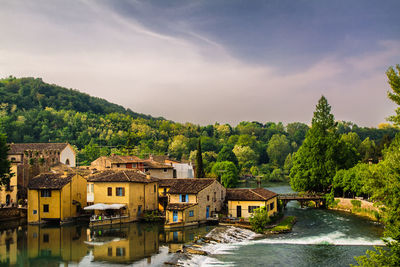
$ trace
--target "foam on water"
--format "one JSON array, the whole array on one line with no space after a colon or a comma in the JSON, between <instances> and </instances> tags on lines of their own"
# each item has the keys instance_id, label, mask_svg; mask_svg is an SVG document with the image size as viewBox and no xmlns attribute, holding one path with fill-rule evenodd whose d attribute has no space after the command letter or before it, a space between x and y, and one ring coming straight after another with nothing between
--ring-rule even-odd
<instances>
[{"instance_id":1,"label":"foam on water","mask_svg":"<svg viewBox=\"0 0 400 267\"><path fill-rule=\"evenodd\" d=\"M321 234L316 236L287 238L284 236L280 238L272 238L274 239L269 238L261 240L254 241L255 243L268 244L289 244L312 245L330 245L353 246L367 246L384 245L383 241L379 239L371 239L360 237L349 237L344 233L339 231L335 231L327 234Z\"/></svg>"}]
</instances>

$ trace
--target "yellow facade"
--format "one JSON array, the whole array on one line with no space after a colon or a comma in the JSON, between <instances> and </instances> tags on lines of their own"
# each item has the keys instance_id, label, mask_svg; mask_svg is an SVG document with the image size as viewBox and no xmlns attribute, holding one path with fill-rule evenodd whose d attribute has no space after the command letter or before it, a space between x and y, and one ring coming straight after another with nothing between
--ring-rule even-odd
<instances>
[{"instance_id":1,"label":"yellow facade","mask_svg":"<svg viewBox=\"0 0 400 267\"><path fill-rule=\"evenodd\" d=\"M228 213L230 217L243 218L247 219L251 217L252 213L250 212L249 211L249 207L259 207L266 206L268 211L268 215L271 216L277 213L277 197L274 197L266 201L244 201L232 200L228 200ZM240 208L241 212L241 216L238 216L237 211L238 213L238 205Z\"/></svg>"},{"instance_id":2,"label":"yellow facade","mask_svg":"<svg viewBox=\"0 0 400 267\"><path fill-rule=\"evenodd\" d=\"M172 210L167 210L166 215L166 225L164 226L168 227L168 225L176 227L193 225L198 223L200 221L199 214L199 209L197 204L195 205L182 210L177 210L176 209L177 215L174 221L174 211Z\"/></svg>"},{"instance_id":3,"label":"yellow facade","mask_svg":"<svg viewBox=\"0 0 400 267\"><path fill-rule=\"evenodd\" d=\"M72 177L70 182L60 189L28 189L28 223L39 223L45 220L50 219L60 220L60 222L66 221L78 216L80 209L86 206L87 200L86 201L87 192L86 194L87 183L85 179L79 175L76 175ZM41 190L47 190L51 191L51 196L43 197L41 195ZM48 211L45 211L45 204L48 208Z\"/></svg>"},{"instance_id":4,"label":"yellow facade","mask_svg":"<svg viewBox=\"0 0 400 267\"><path fill-rule=\"evenodd\" d=\"M13 204L17 203L17 165L12 163L11 168L11 173L15 174L11 177L9 187L4 186L0 186L0 204Z\"/></svg>"},{"instance_id":5,"label":"yellow facade","mask_svg":"<svg viewBox=\"0 0 400 267\"><path fill-rule=\"evenodd\" d=\"M98 182L94 181L94 204L100 203L109 204L126 204L127 208L127 212L131 221L137 220L140 215L145 211L153 211L158 209L158 186L156 182L143 183L135 182ZM117 196L116 192L117 188L124 188L124 196ZM108 195L109 188L111 188L111 196Z\"/></svg>"},{"instance_id":6,"label":"yellow facade","mask_svg":"<svg viewBox=\"0 0 400 267\"><path fill-rule=\"evenodd\" d=\"M27 247L29 248L27 251L29 259L45 256L59 258L66 262L74 262L78 263L83 257L87 255L88 251L86 244L84 242L88 238L84 227L79 227L70 226L66 227L57 227L45 228L38 225L28 225L27 234Z\"/></svg>"}]
</instances>

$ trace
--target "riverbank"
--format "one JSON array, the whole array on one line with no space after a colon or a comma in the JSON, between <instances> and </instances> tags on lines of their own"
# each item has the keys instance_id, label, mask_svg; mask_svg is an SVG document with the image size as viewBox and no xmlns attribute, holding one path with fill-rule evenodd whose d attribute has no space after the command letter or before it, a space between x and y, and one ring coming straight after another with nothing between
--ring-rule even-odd
<instances>
[{"instance_id":1,"label":"riverbank","mask_svg":"<svg viewBox=\"0 0 400 267\"><path fill-rule=\"evenodd\" d=\"M348 212L368 219L374 221L379 222L381 218L380 212L378 207L375 207L373 203L363 200L344 198L335 198L333 203L327 207L328 209Z\"/></svg>"}]
</instances>

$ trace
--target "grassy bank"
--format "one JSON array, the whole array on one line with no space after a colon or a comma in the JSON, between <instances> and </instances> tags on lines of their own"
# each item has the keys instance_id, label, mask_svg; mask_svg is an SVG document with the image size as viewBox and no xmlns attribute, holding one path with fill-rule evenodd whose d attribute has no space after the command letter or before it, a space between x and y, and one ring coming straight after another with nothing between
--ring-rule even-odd
<instances>
[{"instance_id":1,"label":"grassy bank","mask_svg":"<svg viewBox=\"0 0 400 267\"><path fill-rule=\"evenodd\" d=\"M294 216L286 216L288 217L284 217L278 224L264 232L266 234L273 234L286 233L291 231L293 227L293 226L296 222L296 217Z\"/></svg>"},{"instance_id":2,"label":"grassy bank","mask_svg":"<svg viewBox=\"0 0 400 267\"><path fill-rule=\"evenodd\" d=\"M367 218L374 221L380 221L381 217L381 215L378 208L374 206L373 207L373 203L363 200L352 199L340 198L335 198L334 202L328 206L328 209L344 211L349 212L353 214Z\"/></svg>"}]
</instances>

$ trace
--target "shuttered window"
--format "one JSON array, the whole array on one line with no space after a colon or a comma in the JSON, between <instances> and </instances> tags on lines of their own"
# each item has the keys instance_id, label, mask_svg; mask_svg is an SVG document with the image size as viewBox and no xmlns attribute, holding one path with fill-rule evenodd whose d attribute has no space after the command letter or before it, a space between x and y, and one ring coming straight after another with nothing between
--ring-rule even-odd
<instances>
[{"instance_id":1,"label":"shuttered window","mask_svg":"<svg viewBox=\"0 0 400 267\"><path fill-rule=\"evenodd\" d=\"M117 187L116 190L116 196L125 196L125 188L123 187Z\"/></svg>"},{"instance_id":2,"label":"shuttered window","mask_svg":"<svg viewBox=\"0 0 400 267\"><path fill-rule=\"evenodd\" d=\"M111 196L112 196L112 188L110 187L107 188L108 194L106 195Z\"/></svg>"}]
</instances>

